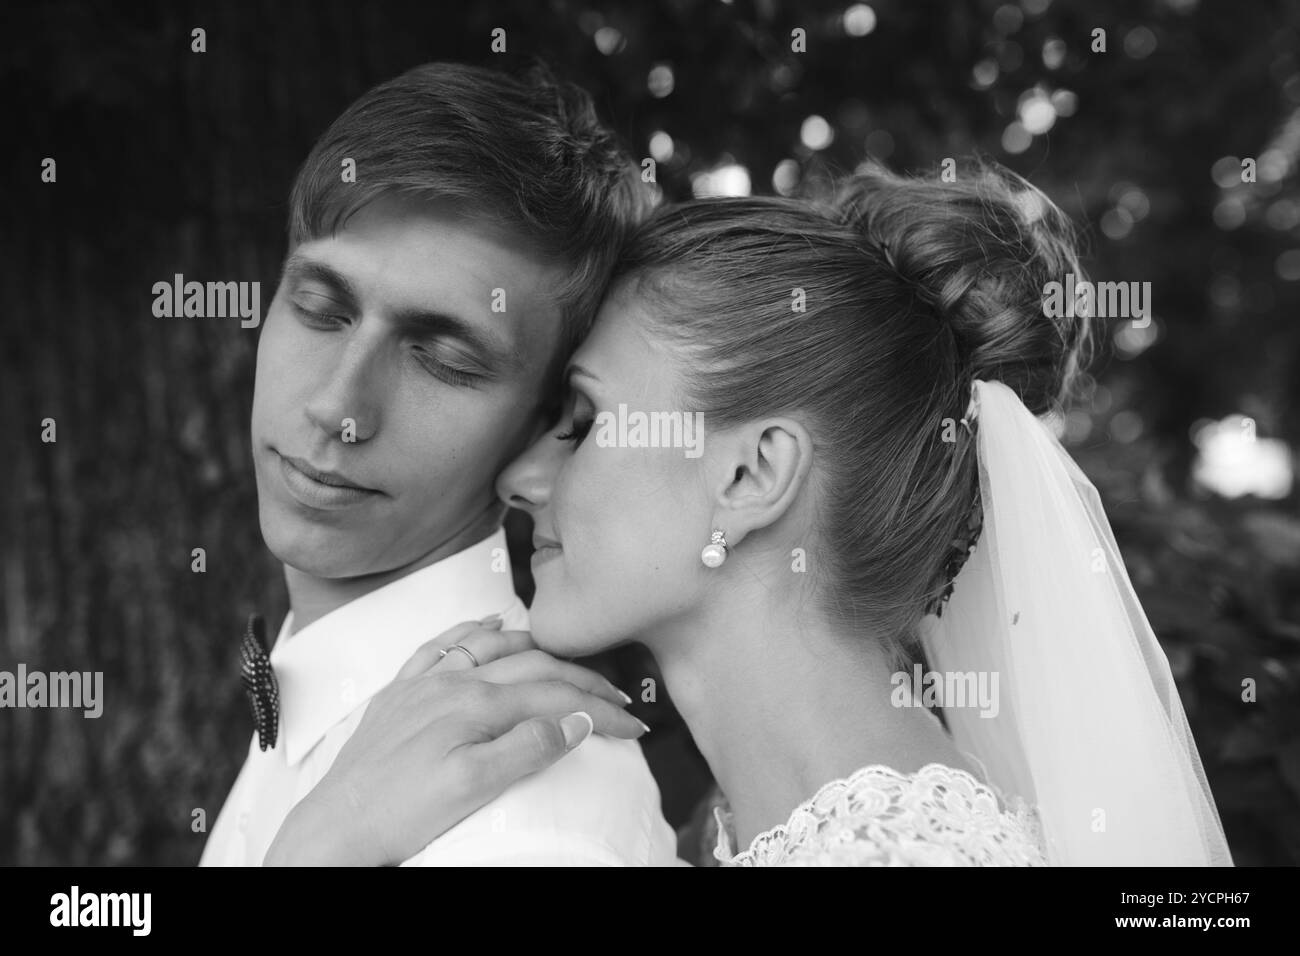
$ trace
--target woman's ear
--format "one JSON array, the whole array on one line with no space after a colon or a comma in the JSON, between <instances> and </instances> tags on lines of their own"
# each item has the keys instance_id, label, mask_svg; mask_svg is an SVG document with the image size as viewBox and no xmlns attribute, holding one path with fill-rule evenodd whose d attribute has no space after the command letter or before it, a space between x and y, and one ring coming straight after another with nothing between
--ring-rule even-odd
<instances>
[{"instance_id":1,"label":"woman's ear","mask_svg":"<svg viewBox=\"0 0 1300 956\"><path fill-rule=\"evenodd\" d=\"M812 465L813 443L810 434L799 422L786 418L772 418L754 422L733 430L724 443L718 467L726 470L715 500L714 527L724 531L729 547L738 544L748 533L774 525L789 511L806 483Z\"/></svg>"}]
</instances>

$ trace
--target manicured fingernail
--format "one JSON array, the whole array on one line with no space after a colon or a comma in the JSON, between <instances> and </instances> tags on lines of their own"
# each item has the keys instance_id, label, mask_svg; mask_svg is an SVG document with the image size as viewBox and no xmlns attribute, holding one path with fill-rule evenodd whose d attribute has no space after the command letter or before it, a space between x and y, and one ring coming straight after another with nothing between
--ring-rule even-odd
<instances>
[{"instance_id":1,"label":"manicured fingernail","mask_svg":"<svg viewBox=\"0 0 1300 956\"><path fill-rule=\"evenodd\" d=\"M594 727L593 720L587 712L579 711L566 716L560 720L560 724L567 750L572 750L582 743L591 733Z\"/></svg>"},{"instance_id":2,"label":"manicured fingernail","mask_svg":"<svg viewBox=\"0 0 1300 956\"><path fill-rule=\"evenodd\" d=\"M620 696L626 705L630 705L632 702L632 698L622 690L616 687L614 687L615 692Z\"/></svg>"},{"instance_id":3,"label":"manicured fingernail","mask_svg":"<svg viewBox=\"0 0 1300 956\"><path fill-rule=\"evenodd\" d=\"M643 721L634 717L643 729L645 733L651 732L651 728Z\"/></svg>"},{"instance_id":4,"label":"manicured fingernail","mask_svg":"<svg viewBox=\"0 0 1300 956\"><path fill-rule=\"evenodd\" d=\"M487 627L500 626L502 622L502 617L499 613L488 616L479 622L482 626Z\"/></svg>"}]
</instances>

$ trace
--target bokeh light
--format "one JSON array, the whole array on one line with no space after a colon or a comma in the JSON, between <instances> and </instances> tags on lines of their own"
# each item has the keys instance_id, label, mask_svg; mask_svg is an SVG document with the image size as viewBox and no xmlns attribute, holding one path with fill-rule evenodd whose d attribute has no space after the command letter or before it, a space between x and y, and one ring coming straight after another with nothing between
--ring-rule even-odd
<instances>
[{"instance_id":1,"label":"bokeh light","mask_svg":"<svg viewBox=\"0 0 1300 956\"><path fill-rule=\"evenodd\" d=\"M1049 131L1056 121L1056 111L1048 95L1040 90L1033 90L1023 96L1019 105L1019 119L1021 124L1030 135L1042 135Z\"/></svg>"},{"instance_id":2,"label":"bokeh light","mask_svg":"<svg viewBox=\"0 0 1300 956\"><path fill-rule=\"evenodd\" d=\"M673 158L675 151L675 145L672 136L665 131L659 130L653 133L649 140L649 148L651 157L657 162L667 162Z\"/></svg>"},{"instance_id":3,"label":"bokeh light","mask_svg":"<svg viewBox=\"0 0 1300 956\"><path fill-rule=\"evenodd\" d=\"M602 54L609 56L621 51L626 46L626 39L622 32L615 28L606 26L597 30L593 38L597 48Z\"/></svg>"},{"instance_id":4,"label":"bokeh light","mask_svg":"<svg viewBox=\"0 0 1300 956\"><path fill-rule=\"evenodd\" d=\"M665 98L673 92L675 85L675 75L670 65L662 63L654 66L649 72L647 79L647 87L652 96L659 98Z\"/></svg>"},{"instance_id":5,"label":"bokeh light","mask_svg":"<svg viewBox=\"0 0 1300 956\"><path fill-rule=\"evenodd\" d=\"M1160 336L1160 327L1156 318L1152 316L1148 324L1141 326L1131 321L1120 322L1112 335L1117 355L1123 359L1133 359L1156 343Z\"/></svg>"},{"instance_id":6,"label":"bokeh light","mask_svg":"<svg viewBox=\"0 0 1300 956\"><path fill-rule=\"evenodd\" d=\"M1214 182L1222 189L1229 189L1241 183L1241 176L1242 170L1240 157L1230 155L1221 158L1215 162L1211 168L1211 175Z\"/></svg>"},{"instance_id":7,"label":"bokeh light","mask_svg":"<svg viewBox=\"0 0 1300 956\"><path fill-rule=\"evenodd\" d=\"M1283 252L1277 257L1275 264L1275 270L1279 278L1284 281L1293 282L1300 281L1300 249L1291 249Z\"/></svg>"},{"instance_id":8,"label":"bokeh light","mask_svg":"<svg viewBox=\"0 0 1300 956\"><path fill-rule=\"evenodd\" d=\"M999 68L996 60L986 58L976 63L972 70L972 81L974 86L979 89L987 89L995 83L999 74Z\"/></svg>"},{"instance_id":9,"label":"bokeh light","mask_svg":"<svg viewBox=\"0 0 1300 956\"><path fill-rule=\"evenodd\" d=\"M1137 412L1128 409L1117 412L1111 419L1109 425L1109 433L1111 438L1122 444L1132 443L1142 436L1144 429L1143 420Z\"/></svg>"},{"instance_id":10,"label":"bokeh light","mask_svg":"<svg viewBox=\"0 0 1300 956\"><path fill-rule=\"evenodd\" d=\"M1007 152L1013 154L1019 154L1027 150L1032 143L1032 136L1025 128L1021 122L1017 120L1009 124L1004 130L1001 141L1003 149Z\"/></svg>"},{"instance_id":11,"label":"bokeh light","mask_svg":"<svg viewBox=\"0 0 1300 956\"><path fill-rule=\"evenodd\" d=\"M801 127L800 138L803 145L812 150L819 151L829 147L834 139L834 130L823 117L814 114L804 120Z\"/></svg>"},{"instance_id":12,"label":"bokeh light","mask_svg":"<svg viewBox=\"0 0 1300 956\"><path fill-rule=\"evenodd\" d=\"M993 16L993 24L995 29L1004 36L1015 32L1020 29L1024 18L1023 12L1019 7L1012 4L1004 4L996 9Z\"/></svg>"},{"instance_id":13,"label":"bokeh light","mask_svg":"<svg viewBox=\"0 0 1300 956\"><path fill-rule=\"evenodd\" d=\"M1059 117L1070 117L1076 112L1078 104L1078 95L1072 91L1067 89L1058 89L1051 94L1051 103Z\"/></svg>"},{"instance_id":14,"label":"bokeh light","mask_svg":"<svg viewBox=\"0 0 1300 956\"><path fill-rule=\"evenodd\" d=\"M1293 480L1293 470L1290 451L1285 443L1276 439L1258 437L1254 420L1236 413L1221 420L1201 425L1193 437L1198 453L1192 467L1192 478L1200 487L1226 498L1234 498L1251 495L1267 499L1285 498L1290 492Z\"/></svg>"},{"instance_id":15,"label":"bokeh light","mask_svg":"<svg viewBox=\"0 0 1300 956\"><path fill-rule=\"evenodd\" d=\"M1124 207L1116 207L1105 212L1100 219L1099 226L1103 234L1109 239L1116 241L1127 238L1131 233L1134 223L1132 215Z\"/></svg>"},{"instance_id":16,"label":"bokeh light","mask_svg":"<svg viewBox=\"0 0 1300 956\"><path fill-rule=\"evenodd\" d=\"M697 173L691 177L693 195L697 198L732 197L742 197L751 195L751 181L748 169L744 166L733 162L727 162L707 171Z\"/></svg>"},{"instance_id":17,"label":"bokeh light","mask_svg":"<svg viewBox=\"0 0 1300 956\"><path fill-rule=\"evenodd\" d=\"M1246 216L1246 209L1244 203L1236 196L1227 196L1220 200L1213 209L1212 216L1216 226L1224 230L1235 230L1245 223Z\"/></svg>"},{"instance_id":18,"label":"bokeh light","mask_svg":"<svg viewBox=\"0 0 1300 956\"><path fill-rule=\"evenodd\" d=\"M1149 28L1143 25L1135 27L1126 33L1124 39L1124 48L1127 55L1134 59L1145 59L1153 53L1157 46L1157 39L1155 33Z\"/></svg>"},{"instance_id":19,"label":"bokeh light","mask_svg":"<svg viewBox=\"0 0 1300 956\"><path fill-rule=\"evenodd\" d=\"M877 15L872 7L864 3L858 3L852 5L845 10L842 18L843 28L848 35L858 37L868 35L875 29L877 22Z\"/></svg>"},{"instance_id":20,"label":"bokeh light","mask_svg":"<svg viewBox=\"0 0 1300 956\"><path fill-rule=\"evenodd\" d=\"M1045 67L1050 70L1059 69L1064 62L1066 54L1066 46L1063 40L1058 37L1050 37L1044 44L1042 50L1042 60Z\"/></svg>"},{"instance_id":21,"label":"bokeh light","mask_svg":"<svg viewBox=\"0 0 1300 956\"><path fill-rule=\"evenodd\" d=\"M778 163L774 170L772 178L773 188L780 196L791 196L799 185L801 172L798 162L792 159L785 159Z\"/></svg>"}]
</instances>

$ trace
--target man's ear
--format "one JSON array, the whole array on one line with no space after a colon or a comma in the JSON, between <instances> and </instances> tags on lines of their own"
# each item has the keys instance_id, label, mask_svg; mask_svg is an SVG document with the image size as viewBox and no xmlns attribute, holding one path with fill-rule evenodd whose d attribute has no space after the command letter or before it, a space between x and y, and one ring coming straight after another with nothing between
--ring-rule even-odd
<instances>
[{"instance_id":1,"label":"man's ear","mask_svg":"<svg viewBox=\"0 0 1300 956\"><path fill-rule=\"evenodd\" d=\"M721 443L715 474L719 475L714 506L714 527L723 531L729 546L736 546L750 533L776 524L791 508L807 481L812 465L814 448L811 436L802 424L786 417L758 420L734 430Z\"/></svg>"}]
</instances>

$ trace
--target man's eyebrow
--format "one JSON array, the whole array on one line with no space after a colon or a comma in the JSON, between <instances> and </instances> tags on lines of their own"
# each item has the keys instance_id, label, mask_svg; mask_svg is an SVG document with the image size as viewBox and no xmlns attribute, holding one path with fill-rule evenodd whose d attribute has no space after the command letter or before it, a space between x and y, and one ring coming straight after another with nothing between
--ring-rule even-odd
<instances>
[{"instance_id":1,"label":"man's eyebrow","mask_svg":"<svg viewBox=\"0 0 1300 956\"><path fill-rule=\"evenodd\" d=\"M401 328L419 334L431 336L451 336L459 339L484 355L494 359L511 371L520 371L525 363L518 348L494 335L485 334L468 321L453 314L433 310L414 308L397 310L390 315L391 320Z\"/></svg>"},{"instance_id":2,"label":"man's eyebrow","mask_svg":"<svg viewBox=\"0 0 1300 956\"><path fill-rule=\"evenodd\" d=\"M282 278L308 279L317 281L328 287L348 305L354 307L358 304L359 298L353 285L344 275L333 268L321 262L296 255L290 255L286 261L282 273Z\"/></svg>"},{"instance_id":3,"label":"man's eyebrow","mask_svg":"<svg viewBox=\"0 0 1300 956\"><path fill-rule=\"evenodd\" d=\"M411 308L397 310L389 315L392 322L409 331L430 336L454 336L489 358L494 358L510 371L520 371L526 364L518 348L495 337L484 334L471 323L455 315L430 309ZM342 300L342 304L355 309L361 306L355 287L344 275L325 263L292 254L286 261L282 273L284 277L315 280L326 286Z\"/></svg>"}]
</instances>

